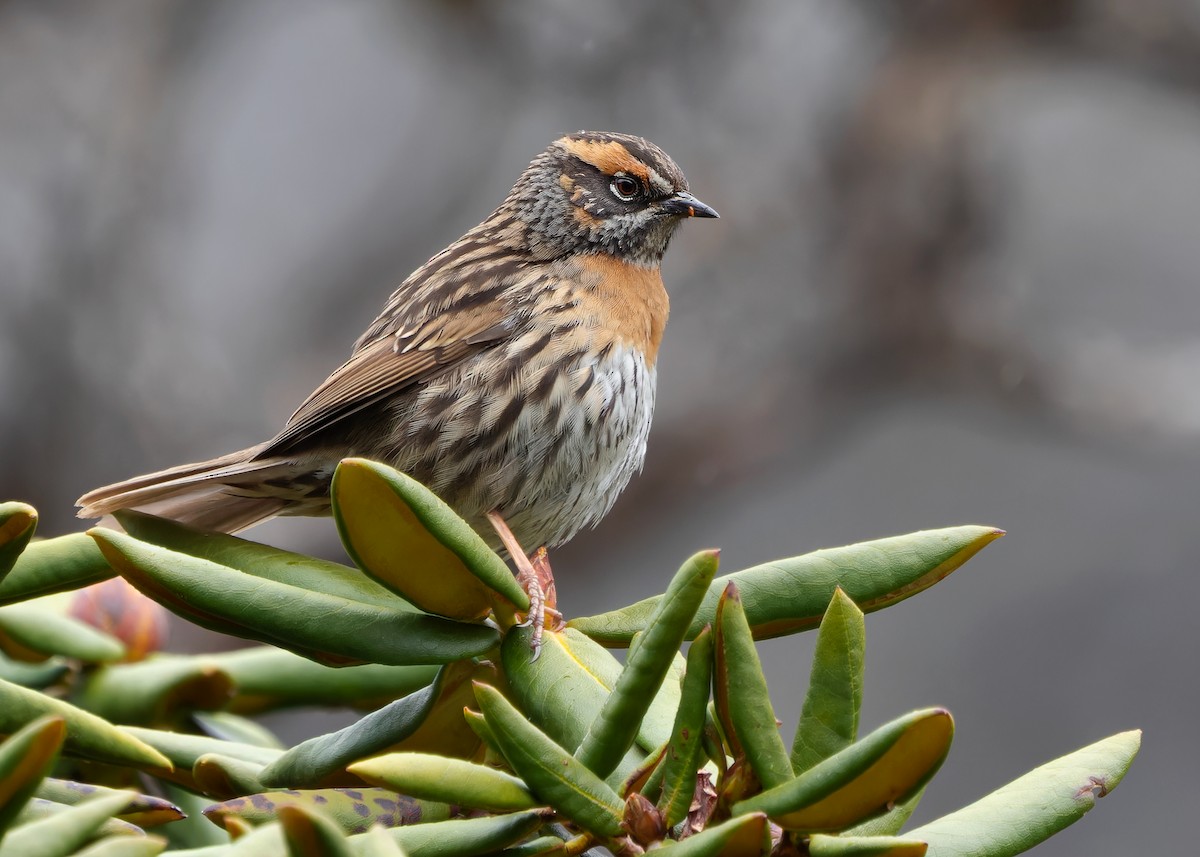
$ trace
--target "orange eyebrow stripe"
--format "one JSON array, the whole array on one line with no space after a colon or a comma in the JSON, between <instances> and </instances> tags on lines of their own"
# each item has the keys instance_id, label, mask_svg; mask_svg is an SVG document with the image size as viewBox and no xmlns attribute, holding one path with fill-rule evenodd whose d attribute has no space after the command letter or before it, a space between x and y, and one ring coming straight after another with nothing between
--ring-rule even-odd
<instances>
[{"instance_id":1,"label":"orange eyebrow stripe","mask_svg":"<svg viewBox=\"0 0 1200 857\"><path fill-rule=\"evenodd\" d=\"M568 138L562 138L560 142L566 150L586 163L590 164L608 175L614 175L621 171L644 181L648 181L649 175L646 165L630 153L621 143L614 141L601 142Z\"/></svg>"}]
</instances>

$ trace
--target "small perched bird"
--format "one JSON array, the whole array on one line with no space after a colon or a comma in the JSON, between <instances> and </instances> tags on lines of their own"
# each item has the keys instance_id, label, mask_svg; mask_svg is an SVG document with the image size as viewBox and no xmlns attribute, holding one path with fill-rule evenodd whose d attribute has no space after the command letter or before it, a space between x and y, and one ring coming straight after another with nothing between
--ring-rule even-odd
<instances>
[{"instance_id":1,"label":"small perched bird","mask_svg":"<svg viewBox=\"0 0 1200 857\"><path fill-rule=\"evenodd\" d=\"M643 138L615 133L580 132L559 138L531 162L497 210L406 278L355 345L351 357L314 391L273 439L212 460L172 468L93 490L78 500L82 518L134 507L205 529L235 532L277 515L328 515L331 477L339 461L352 455L385 462L428 485L494 546L554 547L602 519L643 461L655 397L655 363L669 309L659 267L672 234L685 217L718 217L717 212L692 195L682 172L664 151Z\"/></svg>"}]
</instances>

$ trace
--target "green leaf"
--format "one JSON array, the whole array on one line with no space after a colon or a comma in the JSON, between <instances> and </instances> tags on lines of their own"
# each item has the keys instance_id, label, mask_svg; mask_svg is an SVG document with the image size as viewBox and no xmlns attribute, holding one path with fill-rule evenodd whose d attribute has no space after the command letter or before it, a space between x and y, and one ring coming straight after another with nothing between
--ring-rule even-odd
<instances>
[{"instance_id":1,"label":"green leaf","mask_svg":"<svg viewBox=\"0 0 1200 857\"><path fill-rule=\"evenodd\" d=\"M685 562L670 583L637 647L632 649L611 693L583 739L575 757L600 777L606 777L615 770L636 739L642 721L678 652L688 628L716 572L720 552L714 550L698 553Z\"/></svg>"},{"instance_id":2,"label":"green leaf","mask_svg":"<svg viewBox=\"0 0 1200 857\"><path fill-rule=\"evenodd\" d=\"M430 684L439 672L436 665L391 666L372 664L343 667L330 667L278 648L263 646L212 655L207 659L230 676L235 686L235 695L229 706L230 710L242 714L253 714L282 707L301 705L343 706L375 708Z\"/></svg>"},{"instance_id":3,"label":"green leaf","mask_svg":"<svg viewBox=\"0 0 1200 857\"><path fill-rule=\"evenodd\" d=\"M887 836L868 837L864 836L834 836L822 834L816 834L808 839L808 852L811 857L924 857L928 848L925 842L906 837L902 838Z\"/></svg>"},{"instance_id":4,"label":"green leaf","mask_svg":"<svg viewBox=\"0 0 1200 857\"><path fill-rule=\"evenodd\" d=\"M55 538L31 542L18 557L9 574L0 579L0 606L6 605L40 596L79 588L114 577L116 573L104 558L91 538L84 534L78 533Z\"/></svg>"},{"instance_id":5,"label":"green leaf","mask_svg":"<svg viewBox=\"0 0 1200 857\"><path fill-rule=\"evenodd\" d=\"M374 823L387 827L441 821L450 818L450 808L447 804L419 800L382 788L328 788L330 789L270 791L224 801L203 808L203 815L223 829L226 817L235 816L257 826L274 818L281 807L298 806L318 809L336 822L345 833L352 834L366 832Z\"/></svg>"},{"instance_id":6,"label":"green leaf","mask_svg":"<svg viewBox=\"0 0 1200 857\"><path fill-rule=\"evenodd\" d=\"M620 835L624 805L615 791L533 724L493 687L480 684L476 686L476 695L482 712L503 755L533 793L583 829L601 837L610 838Z\"/></svg>"},{"instance_id":7,"label":"green leaf","mask_svg":"<svg viewBox=\"0 0 1200 857\"><path fill-rule=\"evenodd\" d=\"M359 841L355 842L357 857L408 857L405 851L388 834L386 828L375 826L366 832Z\"/></svg>"},{"instance_id":8,"label":"green leaf","mask_svg":"<svg viewBox=\"0 0 1200 857\"><path fill-rule=\"evenodd\" d=\"M14 828L70 811L74 805L60 803L35 797L29 800L22 809L13 825ZM141 837L146 834L141 828L127 821L114 817L105 820L95 833L97 837L104 836Z\"/></svg>"},{"instance_id":9,"label":"green leaf","mask_svg":"<svg viewBox=\"0 0 1200 857\"><path fill-rule=\"evenodd\" d=\"M278 819L283 828L284 837L290 857L355 857L352 848L343 831L322 813L311 808L298 805L286 805L279 808Z\"/></svg>"},{"instance_id":10,"label":"green leaf","mask_svg":"<svg viewBox=\"0 0 1200 857\"><path fill-rule=\"evenodd\" d=\"M233 695L233 682L230 676L205 657L156 656L137 663L113 665L95 670L87 677L80 691L79 701L82 706L107 719L120 723L157 726L168 725L178 720L182 714L198 709L211 710L224 706Z\"/></svg>"},{"instance_id":11,"label":"green leaf","mask_svg":"<svg viewBox=\"0 0 1200 857\"><path fill-rule=\"evenodd\" d=\"M165 606L204 627L270 643L329 662L341 663L363 661L389 664L442 663L482 654L500 642L494 629L391 608L249 575L236 569L141 542L125 534L103 529L89 531L110 563L136 587Z\"/></svg>"},{"instance_id":12,"label":"green leaf","mask_svg":"<svg viewBox=\"0 0 1200 857\"><path fill-rule=\"evenodd\" d=\"M929 843L929 857L965 857L979 855L1006 857L1026 851L1078 820L1095 805L1096 800L1112 791L1124 776L1140 748L1141 731L1135 730L1111 736L1039 767L966 807L906 833L907 837L922 839Z\"/></svg>"},{"instance_id":13,"label":"green leaf","mask_svg":"<svg viewBox=\"0 0 1200 857\"><path fill-rule=\"evenodd\" d=\"M863 671L865 655L865 626L863 614L839 587L830 602L820 627L814 653L809 685L795 734L791 754L792 772L799 774L826 758L850 745L856 739L863 692Z\"/></svg>"},{"instance_id":14,"label":"green leaf","mask_svg":"<svg viewBox=\"0 0 1200 857\"><path fill-rule=\"evenodd\" d=\"M785 784L792 779L792 769L777 723L749 624L743 611L737 585L730 582L718 606L714 638L714 699L732 746L741 749L760 783L767 789Z\"/></svg>"},{"instance_id":15,"label":"green leaf","mask_svg":"<svg viewBox=\"0 0 1200 857\"><path fill-rule=\"evenodd\" d=\"M0 734L11 734L37 718L48 715L62 717L66 724L67 734L65 749L70 754L118 765L157 769L169 769L171 765L167 758L126 731L92 714L58 699L0 680Z\"/></svg>"},{"instance_id":16,"label":"green leaf","mask_svg":"<svg viewBox=\"0 0 1200 857\"><path fill-rule=\"evenodd\" d=\"M66 735L66 723L61 717L47 716L33 721L0 744L0 837L32 796L58 757Z\"/></svg>"},{"instance_id":17,"label":"green leaf","mask_svg":"<svg viewBox=\"0 0 1200 857\"><path fill-rule=\"evenodd\" d=\"M280 750L214 739L209 737L127 725L122 731L151 747L170 760L173 769L169 771L154 771L156 775L166 778L198 791L192 772L197 761L207 754L212 753L253 763L257 765L265 765L282 755Z\"/></svg>"},{"instance_id":18,"label":"green leaf","mask_svg":"<svg viewBox=\"0 0 1200 857\"><path fill-rule=\"evenodd\" d=\"M340 730L304 741L284 753L262 771L261 778L266 785L299 788L315 786L353 762L384 751L416 732L429 714L441 689L442 679L441 675L433 685L387 705Z\"/></svg>"},{"instance_id":19,"label":"green leaf","mask_svg":"<svg viewBox=\"0 0 1200 857\"><path fill-rule=\"evenodd\" d=\"M0 857L68 857L92 838L94 833L129 801L126 795L108 795L87 802L9 831L0 844Z\"/></svg>"},{"instance_id":20,"label":"green leaf","mask_svg":"<svg viewBox=\"0 0 1200 857\"><path fill-rule=\"evenodd\" d=\"M770 843L766 817L760 813L746 813L719 824L711 826L679 842L673 843L664 853L674 857L757 857L770 851Z\"/></svg>"},{"instance_id":21,"label":"green leaf","mask_svg":"<svg viewBox=\"0 0 1200 857\"><path fill-rule=\"evenodd\" d=\"M903 828L915 810L924 793L926 787L922 787L894 805L889 811L852 826L842 831L842 835L869 837L897 835Z\"/></svg>"},{"instance_id":22,"label":"green leaf","mask_svg":"<svg viewBox=\"0 0 1200 857\"><path fill-rule=\"evenodd\" d=\"M675 826L685 818L695 793L696 779L703 752L702 738L710 692L713 652L713 644L711 630L706 627L695 639L688 651L686 672L683 680L681 701L662 765L662 792L657 804L669 828Z\"/></svg>"},{"instance_id":23,"label":"green leaf","mask_svg":"<svg viewBox=\"0 0 1200 857\"><path fill-rule=\"evenodd\" d=\"M167 840L157 836L123 837L110 837L95 842L84 849L75 853L74 857L154 857L162 852L167 846Z\"/></svg>"},{"instance_id":24,"label":"green leaf","mask_svg":"<svg viewBox=\"0 0 1200 857\"><path fill-rule=\"evenodd\" d=\"M264 792L265 788L260 778L264 765L232 757L219 753L208 753L199 757L193 766L192 775L195 782L204 793L218 799L226 799Z\"/></svg>"},{"instance_id":25,"label":"green leaf","mask_svg":"<svg viewBox=\"0 0 1200 857\"><path fill-rule=\"evenodd\" d=\"M884 812L927 783L946 757L953 734L953 720L945 709L925 709L905 715L879 728L858 742L826 759L793 780L733 805L734 815L750 811L764 811L773 821L787 829L809 832L837 831ZM915 838L928 839L911 832Z\"/></svg>"},{"instance_id":26,"label":"green leaf","mask_svg":"<svg viewBox=\"0 0 1200 857\"><path fill-rule=\"evenodd\" d=\"M523 839L548 820L548 815L543 809L524 812L470 819L459 819L393 828L387 831L388 836L402 848L409 857L475 857L496 851ZM365 844L368 833L351 837L356 851Z\"/></svg>"},{"instance_id":27,"label":"green leaf","mask_svg":"<svg viewBox=\"0 0 1200 857\"><path fill-rule=\"evenodd\" d=\"M20 554L24 551L35 531L38 518L36 510L27 504L14 501L0 503L0 582L12 568Z\"/></svg>"},{"instance_id":28,"label":"green leaf","mask_svg":"<svg viewBox=\"0 0 1200 857\"><path fill-rule=\"evenodd\" d=\"M182 819L184 815L180 808L163 798L123 791L86 783L46 777L35 791L38 798L66 805L75 805L98 796L118 794L125 795L129 802L117 815L120 819L143 828L156 826Z\"/></svg>"},{"instance_id":29,"label":"green leaf","mask_svg":"<svg viewBox=\"0 0 1200 857\"><path fill-rule=\"evenodd\" d=\"M170 519L158 517L134 510L120 510L113 515L129 535L140 541L268 580L389 609L417 612L413 607L373 581L353 567L284 550L231 535L197 529Z\"/></svg>"},{"instance_id":30,"label":"green leaf","mask_svg":"<svg viewBox=\"0 0 1200 857\"><path fill-rule=\"evenodd\" d=\"M882 609L926 589L947 576L1004 532L998 529L979 526L962 526L921 532L820 551L758 566L715 579L688 632L689 639L714 620L717 602L730 580L738 584L746 613L756 639L766 639L816 627L838 585L865 613ZM567 624L606 645L627 646L637 632L644 631L661 595L609 613L573 619Z\"/></svg>"},{"instance_id":31,"label":"green leaf","mask_svg":"<svg viewBox=\"0 0 1200 857\"><path fill-rule=\"evenodd\" d=\"M502 771L462 760L421 753L392 753L363 760L350 765L348 770L373 785L386 786L403 794L419 798L494 812L530 809L539 805L522 781Z\"/></svg>"},{"instance_id":32,"label":"green leaf","mask_svg":"<svg viewBox=\"0 0 1200 857\"><path fill-rule=\"evenodd\" d=\"M119 640L79 620L34 603L25 603L0 608L0 649L13 658L34 662L39 662L54 654L91 663L100 663L120 660L125 654L125 647Z\"/></svg>"},{"instance_id":33,"label":"green leaf","mask_svg":"<svg viewBox=\"0 0 1200 857\"><path fill-rule=\"evenodd\" d=\"M427 612L462 620L482 620L494 606L511 615L513 608L528 611L528 596L517 582L506 564L463 519L426 487L389 466L354 457L340 462L330 488L334 516L347 552L365 573ZM497 596L507 601L507 609L497 603Z\"/></svg>"},{"instance_id":34,"label":"green leaf","mask_svg":"<svg viewBox=\"0 0 1200 857\"><path fill-rule=\"evenodd\" d=\"M531 628L514 628L505 634L501 655L505 677L514 697L533 722L559 744L573 750L579 746L596 712L602 708L621 674L622 666L608 651L587 637L569 628L562 632L545 632L541 654L535 662L530 657ZM661 686L640 726L636 749L630 751L608 781L616 787L641 763L644 754L657 749L667 742L678 705L680 689L678 675L683 659L676 654L670 669L675 672Z\"/></svg>"}]
</instances>

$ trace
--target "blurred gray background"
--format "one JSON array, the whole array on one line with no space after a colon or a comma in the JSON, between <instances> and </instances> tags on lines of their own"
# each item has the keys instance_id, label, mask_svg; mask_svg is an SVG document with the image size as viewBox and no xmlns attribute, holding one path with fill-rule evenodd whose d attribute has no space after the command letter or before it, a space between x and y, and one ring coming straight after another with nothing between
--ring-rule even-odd
<instances>
[{"instance_id":1,"label":"blurred gray background","mask_svg":"<svg viewBox=\"0 0 1200 857\"><path fill-rule=\"evenodd\" d=\"M1075 827L1037 850L1042 855L1186 853L1200 796L1195 614L1200 585L1194 550L1200 494L1200 5L1192 0L858 0L655 3L481 2L46 2L0 2L0 495L35 503L46 535L79 529L71 504L83 490L139 472L211 456L267 438L334 365L402 277L491 211L533 155L560 133L581 128L634 131L662 144L723 219L684 225L664 265L674 310L659 365L659 410L646 469L601 527L554 555L561 604L570 616L607 609L659 590L682 559L699 546L723 547L723 569L915 529L974 522L1004 527L1010 534L929 593L869 618L865 728L919 705L948 705L960 724L953 752L918 812L919 822L968 802L1042 762L1124 728L1145 728L1144 749L1124 785ZM790 733L807 676L812 636L763 644L777 709ZM331 522L272 522L253 537L338 558Z\"/></svg>"}]
</instances>

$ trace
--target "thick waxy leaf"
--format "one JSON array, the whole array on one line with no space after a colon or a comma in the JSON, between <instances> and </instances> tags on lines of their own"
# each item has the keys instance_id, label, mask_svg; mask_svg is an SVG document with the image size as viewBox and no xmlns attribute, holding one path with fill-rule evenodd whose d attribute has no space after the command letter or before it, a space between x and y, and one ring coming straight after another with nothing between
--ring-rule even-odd
<instances>
[{"instance_id":1,"label":"thick waxy leaf","mask_svg":"<svg viewBox=\"0 0 1200 857\"><path fill-rule=\"evenodd\" d=\"M256 639L336 663L365 661L395 665L447 662L482 654L500 641L494 629L386 607L249 575L236 569L141 542L125 534L103 529L89 531L110 563L135 586L177 613L203 626L251 639Z\"/></svg>"},{"instance_id":2,"label":"thick waxy leaf","mask_svg":"<svg viewBox=\"0 0 1200 857\"><path fill-rule=\"evenodd\" d=\"M405 851L392 839L383 827L373 827L362 836L360 840L354 843L357 857L408 857Z\"/></svg>"},{"instance_id":3,"label":"thick waxy leaf","mask_svg":"<svg viewBox=\"0 0 1200 857\"><path fill-rule=\"evenodd\" d=\"M602 780L576 760L572 755L534 725L494 688L486 685L476 685L476 694L482 712L500 749L515 771L537 797L552 806L582 828L598 836L608 838L620 835L624 806L618 795Z\"/></svg>"},{"instance_id":4,"label":"thick waxy leaf","mask_svg":"<svg viewBox=\"0 0 1200 857\"><path fill-rule=\"evenodd\" d=\"M887 812L845 829L840 835L868 837L894 836L900 833L920 802L926 787L922 787L904 799L898 802Z\"/></svg>"},{"instance_id":5,"label":"thick waxy leaf","mask_svg":"<svg viewBox=\"0 0 1200 857\"><path fill-rule=\"evenodd\" d=\"M81 532L60 537L32 542L21 552L9 573L0 580L0 606L6 605L44 595L75 589L116 576L116 572L109 565L91 538Z\"/></svg>"},{"instance_id":6,"label":"thick waxy leaf","mask_svg":"<svg viewBox=\"0 0 1200 857\"><path fill-rule=\"evenodd\" d=\"M163 828L162 832L170 841L173 849L196 849L211 846L223 846L228 844L229 836L224 830L211 823L203 814L203 810L212 803L210 799L170 782L164 783L167 798L180 807L187 817Z\"/></svg>"},{"instance_id":7,"label":"thick waxy leaf","mask_svg":"<svg viewBox=\"0 0 1200 857\"><path fill-rule=\"evenodd\" d=\"M442 676L434 684L389 704L338 731L307 740L288 750L262 772L263 782L273 786L308 787L317 785L355 761L385 751L415 733L429 715L442 688Z\"/></svg>"},{"instance_id":8,"label":"thick waxy leaf","mask_svg":"<svg viewBox=\"0 0 1200 857\"><path fill-rule=\"evenodd\" d=\"M343 831L320 812L308 807L297 805L280 807L278 816L290 857L354 857L352 847Z\"/></svg>"},{"instance_id":9,"label":"thick waxy leaf","mask_svg":"<svg viewBox=\"0 0 1200 857\"><path fill-rule=\"evenodd\" d=\"M706 550L691 557L676 574L648 623L648 628L628 657L611 693L580 744L576 757L598 776L605 777L615 770L636 739L642 721L676 656L689 626L716 572L719 552Z\"/></svg>"},{"instance_id":10,"label":"thick waxy leaf","mask_svg":"<svg viewBox=\"0 0 1200 857\"><path fill-rule=\"evenodd\" d=\"M423 799L496 812L530 809L540 805L520 780L502 771L462 760L421 753L393 753L357 762L349 766L350 772L375 785L386 786L400 793Z\"/></svg>"},{"instance_id":11,"label":"thick waxy leaf","mask_svg":"<svg viewBox=\"0 0 1200 857\"><path fill-rule=\"evenodd\" d=\"M585 636L569 628L562 632L546 632L540 657L533 662L529 655L531 628L514 628L506 634L501 653L506 678L515 698L533 722L565 748L577 748L596 714L605 704L621 673L621 664L604 648ZM682 658L676 653L668 677L662 684L640 726L636 750L628 752L609 782L621 783L638 766L643 755L660 747L668 741L679 699Z\"/></svg>"},{"instance_id":12,"label":"thick waxy leaf","mask_svg":"<svg viewBox=\"0 0 1200 857\"><path fill-rule=\"evenodd\" d=\"M1119 784L1140 748L1141 731L1134 730L1109 737L1037 768L967 807L906 833L910 837L929 842L929 857L966 857L983 854L993 857L1006 857L1026 851L1076 821L1093 807L1097 799L1104 796Z\"/></svg>"},{"instance_id":13,"label":"thick waxy leaf","mask_svg":"<svg viewBox=\"0 0 1200 857\"><path fill-rule=\"evenodd\" d=\"M74 857L154 857L164 851L168 844L165 838L154 836L124 836L116 837L110 836L94 842L82 850L75 852ZM104 824L99 830L104 831Z\"/></svg>"},{"instance_id":14,"label":"thick waxy leaf","mask_svg":"<svg viewBox=\"0 0 1200 857\"><path fill-rule=\"evenodd\" d=\"M167 758L126 731L92 714L65 702L5 681L0 681L0 734L12 734L37 718L48 715L60 717L66 722L67 734L65 749L68 754L119 765L158 769L170 769L171 765Z\"/></svg>"},{"instance_id":15,"label":"thick waxy leaf","mask_svg":"<svg viewBox=\"0 0 1200 857\"><path fill-rule=\"evenodd\" d=\"M233 696L233 680L206 658L162 656L133 664L123 664L100 668L91 673L82 688L80 703L89 710L112 721L128 724L160 726L167 725L178 719L181 713L221 708Z\"/></svg>"},{"instance_id":16,"label":"thick waxy leaf","mask_svg":"<svg viewBox=\"0 0 1200 857\"><path fill-rule=\"evenodd\" d=\"M193 766L192 777L197 785L205 794L217 799L222 800L263 792L265 788L260 778L263 765L216 753L209 753L201 756Z\"/></svg>"},{"instance_id":17,"label":"thick waxy leaf","mask_svg":"<svg viewBox=\"0 0 1200 857\"><path fill-rule=\"evenodd\" d=\"M73 805L104 795L123 794L129 801L122 810L116 814L118 818L142 828L151 827L179 820L185 816L178 806L163 798L112 789L90 784L52 778L46 778L37 788L36 797L62 804Z\"/></svg>"},{"instance_id":18,"label":"thick waxy leaf","mask_svg":"<svg viewBox=\"0 0 1200 857\"><path fill-rule=\"evenodd\" d=\"M760 813L747 813L706 829L670 846L664 853L676 857L758 857L769 852L770 842L766 816Z\"/></svg>"},{"instance_id":19,"label":"thick waxy leaf","mask_svg":"<svg viewBox=\"0 0 1200 857\"><path fill-rule=\"evenodd\" d=\"M283 790L240 797L206 807L202 814L222 829L228 816L235 816L257 825L273 819L280 808L286 806L314 807L331 818L348 834L365 832L374 824L390 827L447 820L451 808L446 804L419 800L382 788L351 789Z\"/></svg>"},{"instance_id":20,"label":"thick waxy leaf","mask_svg":"<svg viewBox=\"0 0 1200 857\"><path fill-rule=\"evenodd\" d=\"M0 653L0 679L29 688L42 689L62 681L71 671L71 665L62 658L53 658L38 664L31 664L15 661Z\"/></svg>"},{"instance_id":21,"label":"thick waxy leaf","mask_svg":"<svg viewBox=\"0 0 1200 857\"><path fill-rule=\"evenodd\" d=\"M36 603L26 603L0 608L0 650L13 659L31 662L41 662L53 654L93 663L115 661L124 657L125 649L120 641L80 621Z\"/></svg>"},{"instance_id":22,"label":"thick waxy leaf","mask_svg":"<svg viewBox=\"0 0 1200 857\"><path fill-rule=\"evenodd\" d=\"M27 504L13 501L0 503L0 582L8 574L19 556L29 543L35 531L38 519L36 510Z\"/></svg>"},{"instance_id":23,"label":"thick waxy leaf","mask_svg":"<svg viewBox=\"0 0 1200 857\"><path fill-rule=\"evenodd\" d=\"M414 608L352 567L284 550L231 535L201 530L167 519L132 510L122 510L113 514L127 533L140 541L271 581L391 609L416 612Z\"/></svg>"},{"instance_id":24,"label":"thick waxy leaf","mask_svg":"<svg viewBox=\"0 0 1200 857\"><path fill-rule=\"evenodd\" d=\"M1004 532L990 527L962 526L921 532L820 551L758 566L715 579L689 630L689 639L714 620L718 598L730 580L738 584L746 614L757 640L815 628L838 585L865 613L877 610L914 595L947 576ZM661 595L609 613L573 619L568 625L607 645L628 645L636 632L644 631Z\"/></svg>"},{"instance_id":25,"label":"thick waxy leaf","mask_svg":"<svg viewBox=\"0 0 1200 857\"><path fill-rule=\"evenodd\" d=\"M870 837L862 836L834 836L822 834L816 834L808 839L808 852L811 857L924 857L928 847L926 843L909 837L902 838L887 836Z\"/></svg>"},{"instance_id":26,"label":"thick waxy leaf","mask_svg":"<svg viewBox=\"0 0 1200 857\"><path fill-rule=\"evenodd\" d=\"M740 749L763 787L768 790L792 780L791 765L779 730L750 628L743 610L736 584L731 582L718 605L717 622L714 631L714 701L727 735L735 749Z\"/></svg>"},{"instance_id":27,"label":"thick waxy leaf","mask_svg":"<svg viewBox=\"0 0 1200 857\"><path fill-rule=\"evenodd\" d=\"M121 729L150 746L170 760L174 770L153 772L195 790L200 790L193 777L193 770L198 760L209 753L238 759L258 765L267 765L281 755L281 750L215 739L210 737L132 726L128 726Z\"/></svg>"},{"instance_id":28,"label":"thick waxy leaf","mask_svg":"<svg viewBox=\"0 0 1200 857\"><path fill-rule=\"evenodd\" d=\"M801 773L834 753L846 748L856 739L863 692L863 670L865 654L865 626L862 613L838 587L823 618L817 638L809 684L791 750L791 766L794 773Z\"/></svg>"},{"instance_id":29,"label":"thick waxy leaf","mask_svg":"<svg viewBox=\"0 0 1200 857\"><path fill-rule=\"evenodd\" d=\"M549 814L541 809L504 815L467 819L459 819L393 828L387 831L390 838L399 845L409 857L474 857L498 851L513 843L523 839L547 821ZM358 854L370 833L350 837Z\"/></svg>"},{"instance_id":30,"label":"thick waxy leaf","mask_svg":"<svg viewBox=\"0 0 1200 857\"><path fill-rule=\"evenodd\" d=\"M377 707L430 684L437 675L438 667L434 665L391 666L372 664L336 668L322 665L282 649L264 646L213 655L208 660L230 676L235 685L235 695L229 706L233 712L251 714L277 708L298 705Z\"/></svg>"},{"instance_id":31,"label":"thick waxy leaf","mask_svg":"<svg viewBox=\"0 0 1200 857\"><path fill-rule=\"evenodd\" d=\"M25 804L12 827L17 827L56 815L70 811L74 805L55 802L35 797ZM106 820L96 831L96 836L118 836L125 837L136 836L140 837L146 835L143 829L129 822L114 817Z\"/></svg>"},{"instance_id":32,"label":"thick waxy leaf","mask_svg":"<svg viewBox=\"0 0 1200 857\"><path fill-rule=\"evenodd\" d=\"M68 857L89 841L105 822L124 806L129 798L121 795L108 795L87 802L31 823L9 830L0 846L0 857Z\"/></svg>"},{"instance_id":33,"label":"thick waxy leaf","mask_svg":"<svg viewBox=\"0 0 1200 857\"><path fill-rule=\"evenodd\" d=\"M483 619L495 605L510 618L515 609L529 610L528 598L505 563L466 522L432 492L413 479L385 465L363 459L344 459L335 473L330 491L334 516L345 547L357 564L377 581L427 612L467 621ZM508 605L497 604L502 598Z\"/></svg>"},{"instance_id":34,"label":"thick waxy leaf","mask_svg":"<svg viewBox=\"0 0 1200 857\"><path fill-rule=\"evenodd\" d=\"M702 759L703 747L702 737L710 692L713 654L712 632L706 628L695 639L688 651L686 672L683 680L681 699L672 733L662 764L662 791L657 804L665 819L668 827L673 827L685 818L692 801L696 784L696 776Z\"/></svg>"},{"instance_id":35,"label":"thick waxy leaf","mask_svg":"<svg viewBox=\"0 0 1200 857\"><path fill-rule=\"evenodd\" d=\"M763 811L774 821L787 829L820 832L837 831L883 812L924 785L945 759L953 734L953 720L944 709L925 709L900 717L788 782L736 804L733 812ZM915 838L928 839L918 834L911 834Z\"/></svg>"},{"instance_id":36,"label":"thick waxy leaf","mask_svg":"<svg viewBox=\"0 0 1200 857\"><path fill-rule=\"evenodd\" d=\"M60 717L47 716L37 719L14 734L0 745L0 836L18 814L27 801L34 795L43 778L57 759L66 735L66 722Z\"/></svg>"}]
</instances>

